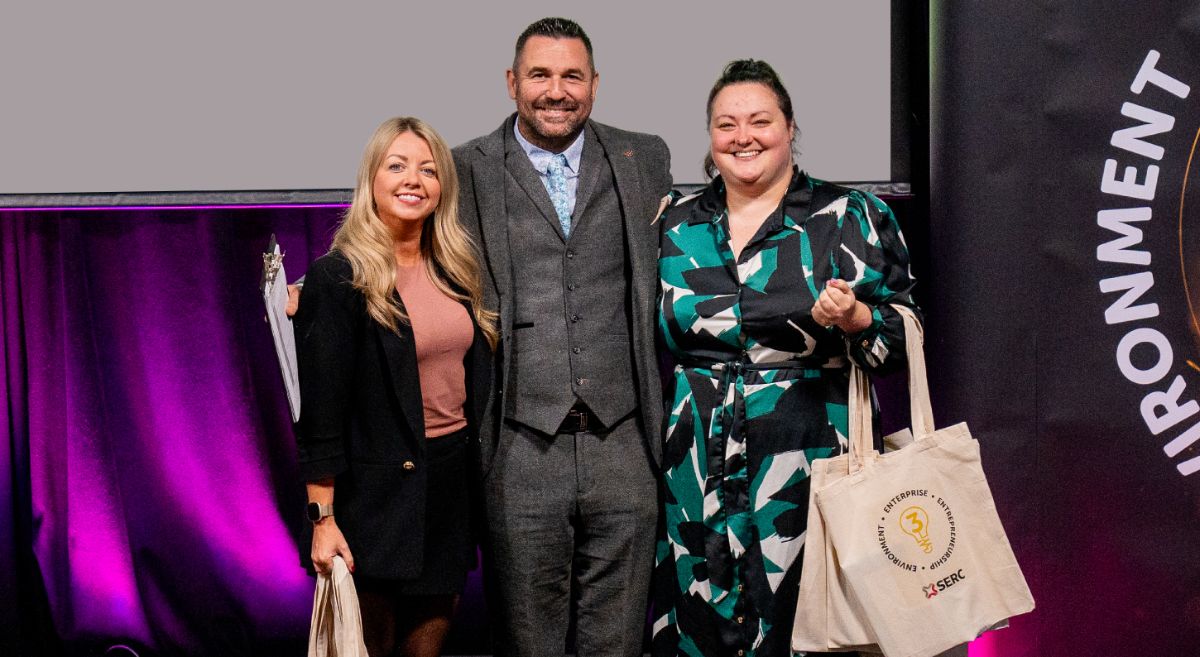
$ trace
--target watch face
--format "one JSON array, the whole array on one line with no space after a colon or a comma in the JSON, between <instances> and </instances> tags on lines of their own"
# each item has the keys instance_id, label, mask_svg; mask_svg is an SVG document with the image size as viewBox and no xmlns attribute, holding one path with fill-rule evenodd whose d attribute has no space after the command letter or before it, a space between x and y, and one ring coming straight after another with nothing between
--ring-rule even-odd
<instances>
[{"instance_id":1,"label":"watch face","mask_svg":"<svg viewBox=\"0 0 1200 657\"><path fill-rule=\"evenodd\" d=\"M321 519L320 510L320 504L312 502L307 505L307 513L308 519L312 522L317 522Z\"/></svg>"}]
</instances>

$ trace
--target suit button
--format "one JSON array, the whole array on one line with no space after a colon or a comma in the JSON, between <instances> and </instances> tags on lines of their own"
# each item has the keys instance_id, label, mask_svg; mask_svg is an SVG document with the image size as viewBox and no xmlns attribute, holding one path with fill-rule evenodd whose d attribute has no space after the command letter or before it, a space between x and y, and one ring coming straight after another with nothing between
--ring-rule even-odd
<instances>
[{"instance_id":1,"label":"suit button","mask_svg":"<svg viewBox=\"0 0 1200 657\"><path fill-rule=\"evenodd\" d=\"M581 319L579 315L577 314L573 314L570 318L571 323L575 323L577 322Z\"/></svg>"},{"instance_id":2,"label":"suit button","mask_svg":"<svg viewBox=\"0 0 1200 657\"><path fill-rule=\"evenodd\" d=\"M574 258L575 254L576 253L572 250L568 250L566 253L568 259Z\"/></svg>"},{"instance_id":3,"label":"suit button","mask_svg":"<svg viewBox=\"0 0 1200 657\"><path fill-rule=\"evenodd\" d=\"M587 384L587 380L583 378L577 378L575 383L579 386L583 386Z\"/></svg>"},{"instance_id":4,"label":"suit button","mask_svg":"<svg viewBox=\"0 0 1200 657\"><path fill-rule=\"evenodd\" d=\"M573 291L577 288L576 284L572 283L568 284L567 288L569 291Z\"/></svg>"},{"instance_id":5,"label":"suit button","mask_svg":"<svg viewBox=\"0 0 1200 657\"><path fill-rule=\"evenodd\" d=\"M581 348L579 347L573 347L572 349L572 353L577 354L581 353Z\"/></svg>"},{"instance_id":6,"label":"suit button","mask_svg":"<svg viewBox=\"0 0 1200 657\"><path fill-rule=\"evenodd\" d=\"M402 468L406 471L410 471L415 470L415 463L409 459L402 464Z\"/></svg>"}]
</instances>

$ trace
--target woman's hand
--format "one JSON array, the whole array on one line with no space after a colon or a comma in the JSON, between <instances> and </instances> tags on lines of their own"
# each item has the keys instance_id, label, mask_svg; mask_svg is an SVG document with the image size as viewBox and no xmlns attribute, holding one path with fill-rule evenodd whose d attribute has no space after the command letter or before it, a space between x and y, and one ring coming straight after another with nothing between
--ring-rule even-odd
<instances>
[{"instance_id":1,"label":"woman's hand","mask_svg":"<svg viewBox=\"0 0 1200 657\"><path fill-rule=\"evenodd\" d=\"M870 308L858 301L848 283L839 279L830 279L821 292L812 310L812 316L815 322L824 327L836 326L848 334L858 333L871 326L872 320Z\"/></svg>"},{"instance_id":2,"label":"woman's hand","mask_svg":"<svg viewBox=\"0 0 1200 657\"><path fill-rule=\"evenodd\" d=\"M285 306L285 312L288 317L294 317L298 309L301 287L301 285L293 284L287 286L288 294L288 300Z\"/></svg>"},{"instance_id":3,"label":"woman's hand","mask_svg":"<svg viewBox=\"0 0 1200 657\"><path fill-rule=\"evenodd\" d=\"M332 560L335 555L341 555L351 573L355 570L353 557L341 531L338 527L333 516L327 516L314 524L311 557L314 567L319 573L326 574L330 573L332 569Z\"/></svg>"}]
</instances>

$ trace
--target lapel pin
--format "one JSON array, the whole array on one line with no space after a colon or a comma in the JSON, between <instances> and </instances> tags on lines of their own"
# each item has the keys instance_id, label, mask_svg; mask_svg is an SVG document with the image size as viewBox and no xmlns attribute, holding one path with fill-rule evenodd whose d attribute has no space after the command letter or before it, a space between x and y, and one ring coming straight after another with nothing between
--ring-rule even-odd
<instances>
[{"instance_id":1,"label":"lapel pin","mask_svg":"<svg viewBox=\"0 0 1200 657\"><path fill-rule=\"evenodd\" d=\"M631 158L634 154L634 150L630 149L628 149L623 152L623 153L625 157L629 157Z\"/></svg>"}]
</instances>

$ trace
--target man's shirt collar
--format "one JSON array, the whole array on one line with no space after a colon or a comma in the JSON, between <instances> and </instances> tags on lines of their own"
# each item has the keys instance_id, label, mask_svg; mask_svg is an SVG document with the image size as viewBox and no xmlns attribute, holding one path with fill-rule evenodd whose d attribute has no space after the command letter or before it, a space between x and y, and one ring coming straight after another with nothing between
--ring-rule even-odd
<instances>
[{"instance_id":1,"label":"man's shirt collar","mask_svg":"<svg viewBox=\"0 0 1200 657\"><path fill-rule=\"evenodd\" d=\"M517 141L526 154L536 170L540 173L544 173L551 158L556 155L531 143L522 135L518 126L518 121L514 121L514 134ZM570 177L578 175L584 141L584 130L577 137L567 149L561 153L566 157Z\"/></svg>"}]
</instances>

